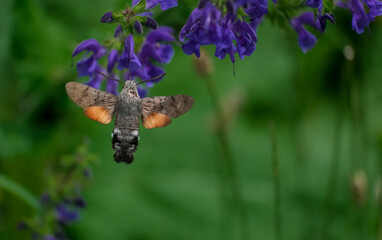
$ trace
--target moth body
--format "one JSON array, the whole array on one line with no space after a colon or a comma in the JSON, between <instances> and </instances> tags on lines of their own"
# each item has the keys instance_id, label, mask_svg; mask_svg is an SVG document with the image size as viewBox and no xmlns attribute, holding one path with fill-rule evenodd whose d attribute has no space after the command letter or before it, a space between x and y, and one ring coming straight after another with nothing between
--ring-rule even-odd
<instances>
[{"instance_id":1,"label":"moth body","mask_svg":"<svg viewBox=\"0 0 382 240\"><path fill-rule=\"evenodd\" d=\"M133 81L126 81L125 85L119 96L115 106L115 118L114 122L115 124L114 129L112 135L112 145L114 152L115 150L114 158L116 162L124 162L129 164L134 160L133 153L135 152L138 145L139 131L139 127L140 115L142 111L142 103L137 91L137 87Z\"/></svg>"}]
</instances>

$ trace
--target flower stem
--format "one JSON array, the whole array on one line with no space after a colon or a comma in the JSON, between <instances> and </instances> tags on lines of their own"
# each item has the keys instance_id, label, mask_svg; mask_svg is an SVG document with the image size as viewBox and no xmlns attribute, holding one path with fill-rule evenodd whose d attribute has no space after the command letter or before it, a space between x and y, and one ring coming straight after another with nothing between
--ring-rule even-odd
<instances>
[{"instance_id":1,"label":"flower stem","mask_svg":"<svg viewBox=\"0 0 382 240\"><path fill-rule=\"evenodd\" d=\"M0 173L0 189L6 190L13 194L21 199L30 206L37 212L41 210L41 208L37 199L37 198L26 189L6 176Z\"/></svg>"},{"instance_id":2,"label":"flower stem","mask_svg":"<svg viewBox=\"0 0 382 240\"><path fill-rule=\"evenodd\" d=\"M274 217L275 239L278 240L282 240L282 225L281 204L281 200L280 195L281 189L279 171L278 153L277 150L277 138L274 124L273 123L269 123L269 127L271 139L272 164L272 174L274 189L273 187L274 193Z\"/></svg>"},{"instance_id":3,"label":"flower stem","mask_svg":"<svg viewBox=\"0 0 382 240\"><path fill-rule=\"evenodd\" d=\"M327 184L326 192L325 205L325 213L323 221L322 239L330 239L329 228L332 217L332 213L334 198L336 194L337 188L338 177L339 167L339 163L341 142L341 138L342 128L341 130L342 122L342 116L343 114L341 110L341 105L339 105L335 122L333 145L331 164L330 169L329 176L329 180Z\"/></svg>"},{"instance_id":4,"label":"flower stem","mask_svg":"<svg viewBox=\"0 0 382 240\"><path fill-rule=\"evenodd\" d=\"M376 206L377 212L376 210L375 229L375 239L378 240L382 240L382 216L381 218L382 212L382 181L381 183L382 177L382 159L379 158L379 176L377 185L378 189L377 190L378 195L377 196L377 202Z\"/></svg>"},{"instance_id":5,"label":"flower stem","mask_svg":"<svg viewBox=\"0 0 382 240\"><path fill-rule=\"evenodd\" d=\"M217 128L216 132L216 136L218 140L221 147L222 152L222 163L225 167L225 174L230 185L230 190L233 204L236 208L239 218L241 239L246 240L251 239L249 230L248 225L248 219L243 200L242 193L240 185L236 171L236 168L230 147L227 134L226 127L226 123L219 101L213 82L209 76L204 76L204 82L208 92L211 99L212 106L214 110L216 119L220 121Z\"/></svg>"}]
</instances>

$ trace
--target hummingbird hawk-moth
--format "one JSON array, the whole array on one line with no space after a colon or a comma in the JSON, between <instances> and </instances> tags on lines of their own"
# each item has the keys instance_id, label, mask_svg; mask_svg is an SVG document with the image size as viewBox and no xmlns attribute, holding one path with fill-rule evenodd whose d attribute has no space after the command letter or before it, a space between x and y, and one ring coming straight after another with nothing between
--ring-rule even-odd
<instances>
[{"instance_id":1,"label":"hummingbird hawk-moth","mask_svg":"<svg viewBox=\"0 0 382 240\"><path fill-rule=\"evenodd\" d=\"M85 115L91 119L99 122L103 124L110 124L114 115L114 129L112 133L112 147L115 152L113 157L117 163L124 162L128 164L132 163L134 159L133 154L138 146L139 132L139 121L142 120L142 124L146 129L165 127L171 123L171 118L175 118L187 112L192 108L194 101L192 97L185 95L178 95L140 98L137 89L137 84L133 81L127 79L119 96L117 96L111 93L96 89L87 85L75 82L68 82L66 85L66 92L73 102L84 109Z\"/></svg>"}]
</instances>

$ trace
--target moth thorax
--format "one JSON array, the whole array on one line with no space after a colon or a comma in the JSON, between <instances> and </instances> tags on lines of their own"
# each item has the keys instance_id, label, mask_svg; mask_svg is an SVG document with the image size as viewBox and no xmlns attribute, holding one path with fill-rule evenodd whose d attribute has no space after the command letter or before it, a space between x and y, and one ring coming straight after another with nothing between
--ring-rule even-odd
<instances>
[{"instance_id":1,"label":"moth thorax","mask_svg":"<svg viewBox=\"0 0 382 240\"><path fill-rule=\"evenodd\" d=\"M136 87L132 88L124 88L121 92L121 96L129 98L139 98L138 92Z\"/></svg>"}]
</instances>

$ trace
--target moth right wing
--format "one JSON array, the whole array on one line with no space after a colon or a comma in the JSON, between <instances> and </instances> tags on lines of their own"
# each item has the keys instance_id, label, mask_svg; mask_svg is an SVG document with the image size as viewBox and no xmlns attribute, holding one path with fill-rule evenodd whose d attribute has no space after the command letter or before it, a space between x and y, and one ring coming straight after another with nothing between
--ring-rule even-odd
<instances>
[{"instance_id":1,"label":"moth right wing","mask_svg":"<svg viewBox=\"0 0 382 240\"><path fill-rule=\"evenodd\" d=\"M195 100L191 97L186 95L173 95L171 96L149 97L142 99L142 122L144 127L148 129L162 127L169 125L172 121L171 118L175 118L185 113L191 109Z\"/></svg>"},{"instance_id":2,"label":"moth right wing","mask_svg":"<svg viewBox=\"0 0 382 240\"><path fill-rule=\"evenodd\" d=\"M84 109L85 115L91 119L99 122L103 124L107 124L111 122L114 113L115 107L118 97L114 94L99 90L91 87L87 85L75 82L68 82L65 87L68 95L72 100L76 104L80 107Z\"/></svg>"}]
</instances>

